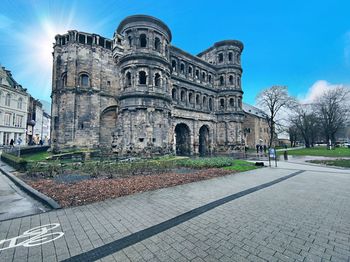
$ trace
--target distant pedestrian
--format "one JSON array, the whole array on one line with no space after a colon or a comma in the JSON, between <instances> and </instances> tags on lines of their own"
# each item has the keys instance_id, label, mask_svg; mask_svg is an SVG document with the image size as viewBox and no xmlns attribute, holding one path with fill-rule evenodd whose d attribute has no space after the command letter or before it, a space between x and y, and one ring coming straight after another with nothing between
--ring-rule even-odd
<instances>
[{"instance_id":1,"label":"distant pedestrian","mask_svg":"<svg viewBox=\"0 0 350 262\"><path fill-rule=\"evenodd\" d=\"M261 145L260 144L259 148L261 155L263 151L263 146Z\"/></svg>"},{"instance_id":2,"label":"distant pedestrian","mask_svg":"<svg viewBox=\"0 0 350 262\"><path fill-rule=\"evenodd\" d=\"M39 143L41 147L42 145L43 147L43 140L40 139Z\"/></svg>"},{"instance_id":3,"label":"distant pedestrian","mask_svg":"<svg viewBox=\"0 0 350 262\"><path fill-rule=\"evenodd\" d=\"M258 155L259 151L259 144L257 144L256 147L256 152Z\"/></svg>"},{"instance_id":4,"label":"distant pedestrian","mask_svg":"<svg viewBox=\"0 0 350 262\"><path fill-rule=\"evenodd\" d=\"M267 146L265 145L263 146L264 154L266 154L267 150Z\"/></svg>"},{"instance_id":5,"label":"distant pedestrian","mask_svg":"<svg viewBox=\"0 0 350 262\"><path fill-rule=\"evenodd\" d=\"M10 141L10 147L13 148L14 146L14 140L12 138Z\"/></svg>"}]
</instances>

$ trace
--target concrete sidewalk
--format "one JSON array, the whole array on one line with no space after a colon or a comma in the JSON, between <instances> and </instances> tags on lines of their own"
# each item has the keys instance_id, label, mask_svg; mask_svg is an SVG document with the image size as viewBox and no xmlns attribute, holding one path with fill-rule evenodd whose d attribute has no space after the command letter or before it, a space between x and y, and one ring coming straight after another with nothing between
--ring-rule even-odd
<instances>
[{"instance_id":1,"label":"concrete sidewalk","mask_svg":"<svg viewBox=\"0 0 350 262\"><path fill-rule=\"evenodd\" d=\"M350 173L335 169L285 163L278 168L266 168L208 180L119 198L80 207L64 209L27 217L0 222L0 241L22 236L15 246L5 241L0 246L0 259L4 261L63 261L93 261L97 257L105 261L267 261L289 261L313 259L339 260L346 261L350 258L349 242L350 236L350 193L348 189L350 182ZM250 189L296 173L296 175L287 179L251 192ZM132 236L140 236L151 228L157 231L149 237L136 240ZM238 196L204 212L203 208L233 196ZM114 247L132 240L134 244L114 252ZM25 231L46 224L52 224L36 230L22 235ZM161 226L170 221L175 223L173 227L165 229ZM47 243L40 245L40 241L34 242L44 234ZM203 210L189 219L182 219L184 214L192 215L199 210ZM55 240L51 242L48 236ZM298 170L307 170L302 173Z\"/></svg>"},{"instance_id":2,"label":"concrete sidewalk","mask_svg":"<svg viewBox=\"0 0 350 262\"><path fill-rule=\"evenodd\" d=\"M25 193L0 171L0 221L4 220L23 216L36 214L44 212L48 210L48 208ZM9 172L14 172L15 170L9 166L4 163L0 161L0 168L5 170Z\"/></svg>"}]
</instances>

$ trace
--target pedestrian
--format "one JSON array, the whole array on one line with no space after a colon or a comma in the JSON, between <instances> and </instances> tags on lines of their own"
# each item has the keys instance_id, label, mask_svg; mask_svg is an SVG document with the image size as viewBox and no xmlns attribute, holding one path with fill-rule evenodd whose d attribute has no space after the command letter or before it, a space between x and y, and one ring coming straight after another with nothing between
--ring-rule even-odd
<instances>
[{"instance_id":1,"label":"pedestrian","mask_svg":"<svg viewBox=\"0 0 350 262\"><path fill-rule=\"evenodd\" d=\"M12 138L10 141L10 147L13 148L14 146L14 140Z\"/></svg>"},{"instance_id":2,"label":"pedestrian","mask_svg":"<svg viewBox=\"0 0 350 262\"><path fill-rule=\"evenodd\" d=\"M266 154L267 150L267 146L265 145L263 146L264 154Z\"/></svg>"},{"instance_id":3,"label":"pedestrian","mask_svg":"<svg viewBox=\"0 0 350 262\"><path fill-rule=\"evenodd\" d=\"M42 145L43 147L43 140L40 139L39 143L41 147Z\"/></svg>"},{"instance_id":4,"label":"pedestrian","mask_svg":"<svg viewBox=\"0 0 350 262\"><path fill-rule=\"evenodd\" d=\"M257 144L256 147L256 152L258 155L259 151L259 144Z\"/></svg>"},{"instance_id":5,"label":"pedestrian","mask_svg":"<svg viewBox=\"0 0 350 262\"><path fill-rule=\"evenodd\" d=\"M261 145L260 144L259 148L261 155L263 151L263 146Z\"/></svg>"}]
</instances>

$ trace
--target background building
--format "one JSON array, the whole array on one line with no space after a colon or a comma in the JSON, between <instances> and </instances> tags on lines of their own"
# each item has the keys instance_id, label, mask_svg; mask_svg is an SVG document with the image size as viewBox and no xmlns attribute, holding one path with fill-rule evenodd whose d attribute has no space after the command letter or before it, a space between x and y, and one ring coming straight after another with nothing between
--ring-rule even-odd
<instances>
[{"instance_id":1,"label":"background building","mask_svg":"<svg viewBox=\"0 0 350 262\"><path fill-rule=\"evenodd\" d=\"M29 95L24 88L16 82L12 76L11 72L0 66L0 143L3 145L9 145L12 138L15 143L19 143L24 144L25 140L26 130L27 114L27 110Z\"/></svg>"},{"instance_id":2,"label":"background building","mask_svg":"<svg viewBox=\"0 0 350 262\"><path fill-rule=\"evenodd\" d=\"M245 140L246 145L250 148L254 148L258 145L264 145L268 146L269 142L269 127L267 121L267 117L265 113L261 110L253 106L243 103L243 110L245 115L243 125L243 129Z\"/></svg>"}]
</instances>

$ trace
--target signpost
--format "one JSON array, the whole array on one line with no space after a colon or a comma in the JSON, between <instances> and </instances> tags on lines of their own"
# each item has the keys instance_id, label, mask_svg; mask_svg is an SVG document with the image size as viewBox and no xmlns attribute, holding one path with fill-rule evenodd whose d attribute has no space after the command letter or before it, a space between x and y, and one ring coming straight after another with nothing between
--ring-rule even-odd
<instances>
[{"instance_id":1,"label":"signpost","mask_svg":"<svg viewBox=\"0 0 350 262\"><path fill-rule=\"evenodd\" d=\"M271 167L271 159L274 160L275 160L275 167L277 167L277 153L275 148L269 148L269 155L268 153L269 157L269 167Z\"/></svg>"}]
</instances>

